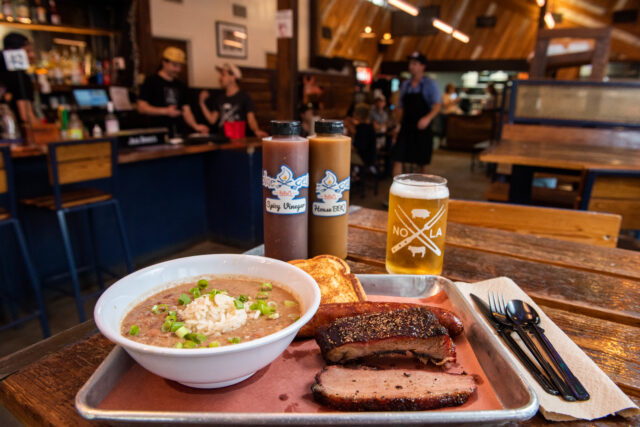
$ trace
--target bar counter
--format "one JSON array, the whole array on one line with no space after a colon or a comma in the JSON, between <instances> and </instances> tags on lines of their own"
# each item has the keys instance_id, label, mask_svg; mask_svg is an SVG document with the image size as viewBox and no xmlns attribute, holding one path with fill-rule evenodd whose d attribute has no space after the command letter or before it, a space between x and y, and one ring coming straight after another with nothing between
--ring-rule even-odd
<instances>
[{"instance_id":1,"label":"bar counter","mask_svg":"<svg viewBox=\"0 0 640 427\"><path fill-rule=\"evenodd\" d=\"M262 242L262 214L260 184L261 162L261 142L256 138L246 138L224 144L208 143L196 145L157 145L119 149L116 196L120 202L134 262L139 265L209 239L241 247L250 247ZM32 256L40 277L49 277L68 271L58 224L53 213L20 205L19 216L23 224ZM17 200L51 194L47 164L46 145L12 148ZM120 246L111 210L97 209L94 216L99 263L104 266L124 265ZM84 215L75 214L69 218L71 236L78 265L89 264L88 218ZM19 277L23 273L17 269L9 273ZM21 265L17 259L14 265Z\"/></svg>"}]
</instances>

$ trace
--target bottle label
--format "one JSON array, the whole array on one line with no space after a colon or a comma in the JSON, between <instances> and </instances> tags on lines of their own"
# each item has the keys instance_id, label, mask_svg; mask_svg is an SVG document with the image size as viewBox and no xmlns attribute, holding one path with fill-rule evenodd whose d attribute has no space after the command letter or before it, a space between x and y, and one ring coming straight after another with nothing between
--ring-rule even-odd
<instances>
[{"instance_id":1,"label":"bottle label","mask_svg":"<svg viewBox=\"0 0 640 427\"><path fill-rule=\"evenodd\" d=\"M316 216L328 217L341 216L347 214L347 201L340 201L343 197L343 192L350 190L350 176L339 182L336 174L330 170L326 170L324 176L321 181L316 184L316 196L322 202L313 202L312 207L312 213Z\"/></svg>"},{"instance_id":2,"label":"bottle label","mask_svg":"<svg viewBox=\"0 0 640 427\"><path fill-rule=\"evenodd\" d=\"M280 165L280 172L274 177L270 177L265 169L263 171L262 182L262 186L270 190L275 198L271 198L267 197L265 201L265 211L273 214L286 215L300 214L306 212L307 205L307 201L305 197L296 198L299 194L301 188L308 188L309 184L309 177L308 173L296 178L292 170L285 165Z\"/></svg>"}]
</instances>

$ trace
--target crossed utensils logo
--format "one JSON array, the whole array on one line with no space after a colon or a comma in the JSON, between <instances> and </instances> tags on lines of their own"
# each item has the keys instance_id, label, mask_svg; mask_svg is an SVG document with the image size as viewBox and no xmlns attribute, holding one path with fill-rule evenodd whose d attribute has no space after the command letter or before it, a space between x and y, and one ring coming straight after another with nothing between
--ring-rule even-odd
<instances>
[{"instance_id":1,"label":"crossed utensils logo","mask_svg":"<svg viewBox=\"0 0 640 427\"><path fill-rule=\"evenodd\" d=\"M430 214L428 210L422 209L412 209L412 217L407 214L400 206L395 209L396 217L408 232L412 233L401 241L393 246L391 250L394 254L405 247L417 239L426 246L422 247L408 246L414 258L419 252L423 258L425 254L425 247L430 249L435 255L439 256L442 254L441 250L431 239L425 232L431 230L438 221L445 213L445 206L441 206L434 216L421 227L414 222L412 218L427 218Z\"/></svg>"}]
</instances>

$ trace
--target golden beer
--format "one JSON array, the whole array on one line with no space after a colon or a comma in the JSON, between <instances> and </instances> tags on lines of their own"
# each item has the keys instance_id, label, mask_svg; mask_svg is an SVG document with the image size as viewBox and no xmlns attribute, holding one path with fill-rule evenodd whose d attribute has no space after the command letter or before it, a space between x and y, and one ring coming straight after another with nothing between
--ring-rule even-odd
<instances>
[{"instance_id":1,"label":"golden beer","mask_svg":"<svg viewBox=\"0 0 640 427\"><path fill-rule=\"evenodd\" d=\"M434 175L416 174L405 174L396 176L390 189L386 257L386 268L389 273L396 274L430 274L439 275L442 271L449 193L446 179Z\"/></svg>"}]
</instances>

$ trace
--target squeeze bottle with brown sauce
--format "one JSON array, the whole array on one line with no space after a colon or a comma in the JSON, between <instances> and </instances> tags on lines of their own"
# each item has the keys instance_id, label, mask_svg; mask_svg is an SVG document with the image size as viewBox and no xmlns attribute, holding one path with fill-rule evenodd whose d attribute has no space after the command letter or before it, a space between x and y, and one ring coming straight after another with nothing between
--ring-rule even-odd
<instances>
[{"instance_id":1,"label":"squeeze bottle with brown sauce","mask_svg":"<svg viewBox=\"0 0 640 427\"><path fill-rule=\"evenodd\" d=\"M347 254L348 209L349 201L351 138L344 136L344 122L337 120L320 120L315 122L316 135L309 138L310 184L309 191L310 195L309 236L309 257L323 254L329 254L345 259Z\"/></svg>"},{"instance_id":2,"label":"squeeze bottle with brown sauce","mask_svg":"<svg viewBox=\"0 0 640 427\"><path fill-rule=\"evenodd\" d=\"M262 174L264 234L265 256L287 261L307 258L308 242L307 236L308 216L308 190L309 182L308 167L309 143L307 139L299 136L301 128L300 121L271 121L271 137L263 138L263 170Z\"/></svg>"}]
</instances>

